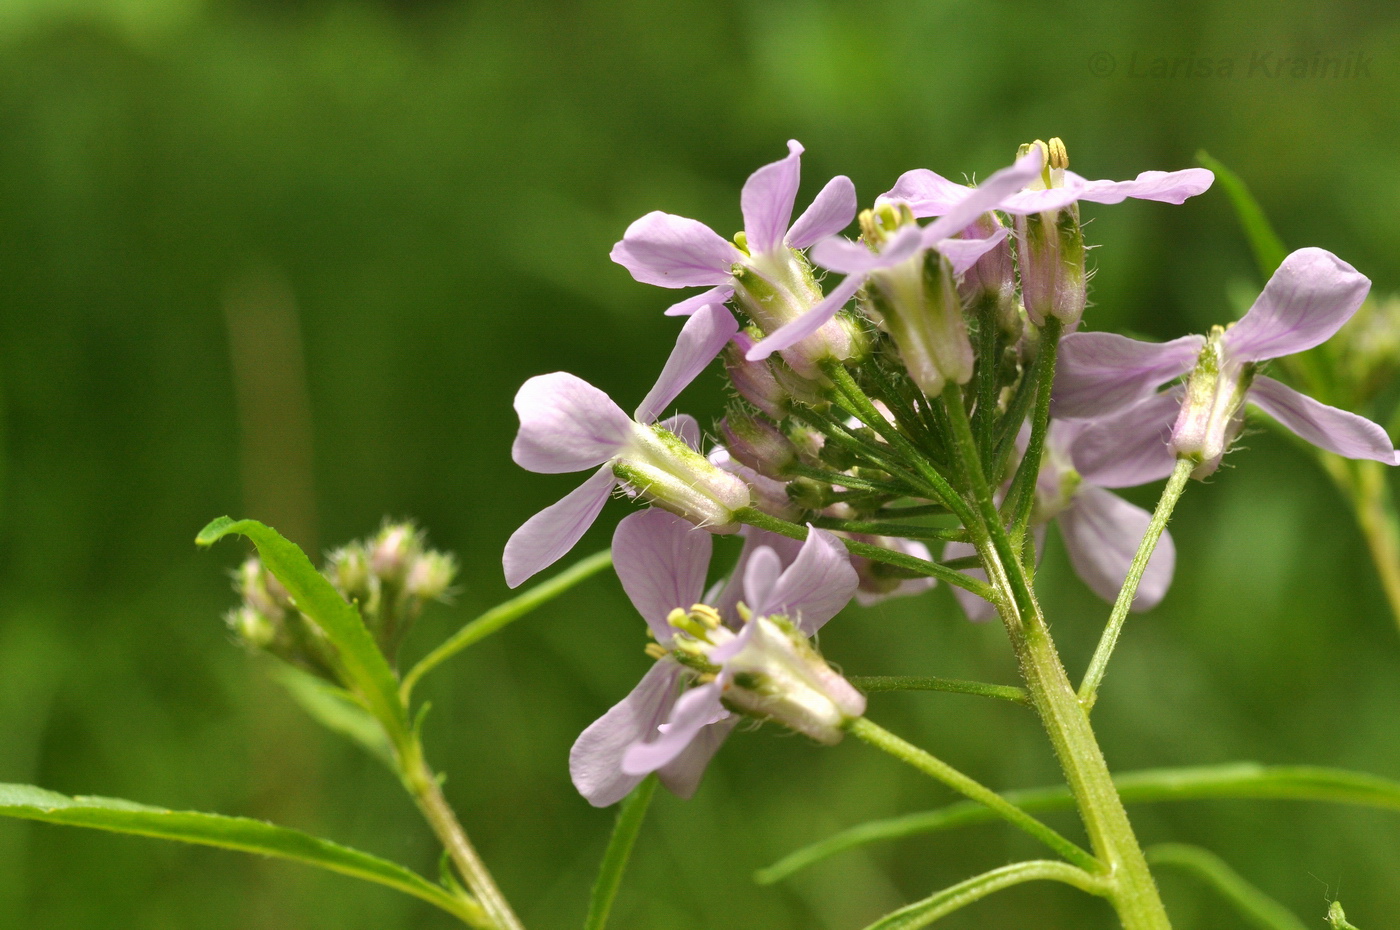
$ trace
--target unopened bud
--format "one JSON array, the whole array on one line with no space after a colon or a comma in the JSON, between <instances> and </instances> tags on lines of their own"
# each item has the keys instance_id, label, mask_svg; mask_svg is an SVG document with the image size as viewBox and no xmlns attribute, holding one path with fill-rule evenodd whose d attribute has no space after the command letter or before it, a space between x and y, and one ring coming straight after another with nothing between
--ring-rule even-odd
<instances>
[{"instance_id":1,"label":"unopened bud","mask_svg":"<svg viewBox=\"0 0 1400 930\"><path fill-rule=\"evenodd\" d=\"M739 396L776 421L782 419L786 414L790 399L788 394L778 382L771 365L767 360L754 362L746 359L746 354L763 335L745 330L737 334L725 348L723 356L725 366L730 382Z\"/></svg>"},{"instance_id":2,"label":"unopened bud","mask_svg":"<svg viewBox=\"0 0 1400 930\"><path fill-rule=\"evenodd\" d=\"M766 477L780 479L797 460L797 453L791 441L772 423L736 407L732 407L718 426L728 452L736 459Z\"/></svg>"},{"instance_id":3,"label":"unopened bud","mask_svg":"<svg viewBox=\"0 0 1400 930\"><path fill-rule=\"evenodd\" d=\"M422 552L421 533L410 523L386 524L370 546L369 563L371 571L382 580L393 583L402 583L410 565Z\"/></svg>"},{"instance_id":4,"label":"unopened bud","mask_svg":"<svg viewBox=\"0 0 1400 930\"><path fill-rule=\"evenodd\" d=\"M451 554L435 551L430 551L417 558L409 569L405 583L405 591L409 596L424 601L437 600L446 593L457 572L456 559Z\"/></svg>"},{"instance_id":5,"label":"unopened bud","mask_svg":"<svg viewBox=\"0 0 1400 930\"><path fill-rule=\"evenodd\" d=\"M787 496L785 482L766 477L734 459L723 446L717 446L709 454L708 460L717 467L738 477L749 487L751 494L751 506L771 515L790 522L796 522L803 512Z\"/></svg>"},{"instance_id":6,"label":"unopened bud","mask_svg":"<svg viewBox=\"0 0 1400 930\"><path fill-rule=\"evenodd\" d=\"M230 612L226 619L231 631L246 645L256 650L266 650L273 646L278 637L278 626L273 620L249 606L245 605Z\"/></svg>"},{"instance_id":7,"label":"unopened bud","mask_svg":"<svg viewBox=\"0 0 1400 930\"><path fill-rule=\"evenodd\" d=\"M754 258L735 268L735 302L764 334L769 334L804 315L822 301L825 295L815 278L812 267L803 255L791 249L783 248ZM854 357L862 348L853 337L853 330L837 318L821 326L816 332L780 353L790 366L805 378L816 379L821 377L820 364L828 360L844 361Z\"/></svg>"},{"instance_id":8,"label":"unopened bud","mask_svg":"<svg viewBox=\"0 0 1400 930\"><path fill-rule=\"evenodd\" d=\"M1011 237L1006 237L982 255L972 267L966 271L959 285L959 292L966 306L977 311L978 318L983 320L990 316L1002 334L1009 339L1016 339L1021 334L1021 320L1015 291L1016 286ZM964 231L963 236L969 239L983 239L997 234L1003 225L994 213L986 213Z\"/></svg>"},{"instance_id":9,"label":"unopened bud","mask_svg":"<svg viewBox=\"0 0 1400 930\"><path fill-rule=\"evenodd\" d=\"M282 585L263 565L258 557L252 556L243 562L235 574L235 588L250 608L266 617L279 618L292 609L291 597Z\"/></svg>"},{"instance_id":10,"label":"unopened bud","mask_svg":"<svg viewBox=\"0 0 1400 930\"><path fill-rule=\"evenodd\" d=\"M329 554L326 575L339 592L349 600L364 602L368 601L373 591L373 578L370 566L370 559L362 543L355 543L336 550Z\"/></svg>"}]
</instances>

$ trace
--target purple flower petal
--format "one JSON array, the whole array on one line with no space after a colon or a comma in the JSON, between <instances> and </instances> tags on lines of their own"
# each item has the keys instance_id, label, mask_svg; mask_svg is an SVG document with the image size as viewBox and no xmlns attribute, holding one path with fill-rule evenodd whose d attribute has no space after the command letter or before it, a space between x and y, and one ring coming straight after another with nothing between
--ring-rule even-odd
<instances>
[{"instance_id":1,"label":"purple flower petal","mask_svg":"<svg viewBox=\"0 0 1400 930\"><path fill-rule=\"evenodd\" d=\"M1214 173L1202 168L1192 168L1172 172L1146 171L1129 181L1096 180L1091 181L1071 172L1066 172L1064 187L1035 191L1023 191L1008 199L1001 209L1016 216L1063 208L1077 201L1087 201L1105 204L1115 204L1131 198L1178 204L1207 190L1214 181Z\"/></svg>"},{"instance_id":2,"label":"purple flower petal","mask_svg":"<svg viewBox=\"0 0 1400 930\"><path fill-rule=\"evenodd\" d=\"M622 773L633 775L644 775L667 766L687 749L703 728L729 717L721 702L722 689L717 681L684 692L676 701L666 723L659 725L659 734L654 741L633 743L624 754L621 765Z\"/></svg>"},{"instance_id":3,"label":"purple flower petal","mask_svg":"<svg viewBox=\"0 0 1400 930\"><path fill-rule=\"evenodd\" d=\"M708 364L716 358L725 345L738 331L738 324L733 315L723 306L709 305L692 315L683 327L676 344L656 383L636 411L636 420L641 423L651 423Z\"/></svg>"},{"instance_id":4,"label":"purple flower petal","mask_svg":"<svg viewBox=\"0 0 1400 930\"><path fill-rule=\"evenodd\" d=\"M545 474L574 472L598 466L615 456L629 441L633 427L632 421L605 393L574 375L563 371L529 378L517 393L513 404L520 420L520 428L512 448L513 460L527 470Z\"/></svg>"},{"instance_id":5,"label":"purple flower petal","mask_svg":"<svg viewBox=\"0 0 1400 930\"><path fill-rule=\"evenodd\" d=\"M1077 574L1096 595L1111 603L1115 601L1151 519L1148 512L1101 488L1085 484L1076 494L1070 507L1059 515L1060 530L1071 562ZM1164 533L1153 552L1133 600L1132 609L1138 611L1151 609L1162 599L1171 583L1175 564L1175 549L1169 533Z\"/></svg>"},{"instance_id":6,"label":"purple flower petal","mask_svg":"<svg viewBox=\"0 0 1400 930\"><path fill-rule=\"evenodd\" d=\"M984 255L1004 240L1010 232L1004 226L991 235L981 239L946 238L934 243L932 247L948 258L956 274L961 275L973 266Z\"/></svg>"},{"instance_id":7,"label":"purple flower petal","mask_svg":"<svg viewBox=\"0 0 1400 930\"><path fill-rule=\"evenodd\" d=\"M741 718L731 715L725 719L701 728L686 748L671 762L657 770L658 778L665 787L678 797L688 799L693 796L711 759L738 723Z\"/></svg>"},{"instance_id":8,"label":"purple flower petal","mask_svg":"<svg viewBox=\"0 0 1400 930\"><path fill-rule=\"evenodd\" d=\"M1055 417L1074 418L1090 417L1113 411L1146 398L1161 385L1185 374L1191 370L1205 342L1202 336L1190 335L1162 344L1144 342L1108 332L1085 332L1064 336L1059 347L1059 362L1055 375L1052 412Z\"/></svg>"},{"instance_id":9,"label":"purple flower petal","mask_svg":"<svg viewBox=\"0 0 1400 930\"><path fill-rule=\"evenodd\" d=\"M1370 280L1331 253L1316 247L1296 250L1286 257L1246 315L1225 334L1225 345L1234 356L1250 361L1270 359L1304 351L1325 341L1350 319L1364 300L1370 288Z\"/></svg>"},{"instance_id":10,"label":"purple flower petal","mask_svg":"<svg viewBox=\"0 0 1400 930\"><path fill-rule=\"evenodd\" d=\"M855 217L858 207L856 192L853 182L845 176L837 176L829 181L816 196L810 205L787 232L785 241L790 248L805 249L820 240L835 235L845 229Z\"/></svg>"},{"instance_id":11,"label":"purple flower petal","mask_svg":"<svg viewBox=\"0 0 1400 930\"><path fill-rule=\"evenodd\" d=\"M633 222L611 252L611 259L626 268L637 281L669 288L724 285L730 283L732 266L744 259L744 255L732 244L698 221L657 211L653 211Z\"/></svg>"},{"instance_id":12,"label":"purple flower petal","mask_svg":"<svg viewBox=\"0 0 1400 930\"><path fill-rule=\"evenodd\" d=\"M771 573L774 579L781 573L781 566L793 563L803 543L781 535L746 526L741 531L744 535L744 543L737 561L722 589L712 604L731 626L738 627L736 606L739 601L746 600L745 581L749 563L756 553L766 550L776 553L779 561L779 571Z\"/></svg>"},{"instance_id":13,"label":"purple flower petal","mask_svg":"<svg viewBox=\"0 0 1400 930\"><path fill-rule=\"evenodd\" d=\"M683 668L674 661L663 659L655 664L628 695L582 732L570 750L569 767L574 786L589 803L598 807L610 806L625 797L646 776L624 773L621 767L622 759L629 747L654 736L659 725L667 718L676 702Z\"/></svg>"},{"instance_id":14,"label":"purple flower petal","mask_svg":"<svg viewBox=\"0 0 1400 930\"><path fill-rule=\"evenodd\" d=\"M940 216L948 212L969 194L970 190L967 186L947 179L928 169L915 169L901 174L893 188L876 199L877 207L885 203L900 202L907 204L916 218Z\"/></svg>"},{"instance_id":15,"label":"purple flower petal","mask_svg":"<svg viewBox=\"0 0 1400 930\"><path fill-rule=\"evenodd\" d=\"M847 550L835 535L809 525L809 534L796 559L765 592L755 592L746 583L746 592L756 616L783 614L793 620L805 635L812 635L849 603L859 585L859 576L851 564Z\"/></svg>"},{"instance_id":16,"label":"purple flower petal","mask_svg":"<svg viewBox=\"0 0 1400 930\"><path fill-rule=\"evenodd\" d=\"M699 452L701 443L701 431L697 420L691 415L681 413L659 421L658 426L674 434L692 449Z\"/></svg>"},{"instance_id":17,"label":"purple flower petal","mask_svg":"<svg viewBox=\"0 0 1400 930\"><path fill-rule=\"evenodd\" d=\"M860 274L897 265L907 260L924 247L922 232L918 226L908 225L898 230L883 246L879 252L871 251L864 243L852 241L841 237L830 237L816 244L810 253L813 261L826 269L846 274Z\"/></svg>"},{"instance_id":18,"label":"purple flower petal","mask_svg":"<svg viewBox=\"0 0 1400 930\"><path fill-rule=\"evenodd\" d=\"M567 554L594 522L608 498L616 481L610 466L604 466L574 491L556 503L534 515L511 536L506 545L503 556L503 565L508 586L514 588Z\"/></svg>"},{"instance_id":19,"label":"purple flower petal","mask_svg":"<svg viewBox=\"0 0 1400 930\"><path fill-rule=\"evenodd\" d=\"M864 275L849 275L818 305L797 319L781 327L749 349L745 356L747 361L762 361L773 353L791 347L814 333L833 318L854 296L864 282Z\"/></svg>"},{"instance_id":20,"label":"purple flower petal","mask_svg":"<svg viewBox=\"0 0 1400 930\"><path fill-rule=\"evenodd\" d=\"M800 181L800 157L804 148L795 140L788 140L789 155L779 161L761 167L748 178L741 192L741 205L750 255L756 255L769 252L781 246L788 228Z\"/></svg>"},{"instance_id":21,"label":"purple flower petal","mask_svg":"<svg viewBox=\"0 0 1400 930\"><path fill-rule=\"evenodd\" d=\"M742 600L758 615L765 614L764 608L771 599L771 594L776 586L784 568L781 558L772 548L758 547L750 554L744 567Z\"/></svg>"},{"instance_id":22,"label":"purple flower petal","mask_svg":"<svg viewBox=\"0 0 1400 930\"><path fill-rule=\"evenodd\" d=\"M1090 421L1081 429L1070 447L1074 467L1088 483L1109 488L1136 486L1166 477L1175 467L1175 456L1170 446L1172 429L1181 405L1181 390L1175 389L1158 394L1106 417Z\"/></svg>"},{"instance_id":23,"label":"purple flower petal","mask_svg":"<svg viewBox=\"0 0 1400 930\"><path fill-rule=\"evenodd\" d=\"M674 304L665 311L663 315L672 316L689 316L710 305L723 305L733 296L733 288L726 286L716 287Z\"/></svg>"},{"instance_id":24,"label":"purple flower petal","mask_svg":"<svg viewBox=\"0 0 1400 930\"><path fill-rule=\"evenodd\" d=\"M1044 156L1041 147L1035 146L1016 160L1014 164L996 172L978 187L970 189L967 194L941 217L924 229L924 241L929 244L954 236L972 223L983 213L1001 208L1003 202L1040 175Z\"/></svg>"},{"instance_id":25,"label":"purple flower petal","mask_svg":"<svg viewBox=\"0 0 1400 930\"><path fill-rule=\"evenodd\" d=\"M661 509L651 508L628 515L619 524L613 536L612 547L615 570L627 595L658 641L664 644L671 640L673 632L666 617L676 608L687 610L701 599L712 550L712 535Z\"/></svg>"},{"instance_id":26,"label":"purple flower petal","mask_svg":"<svg viewBox=\"0 0 1400 930\"><path fill-rule=\"evenodd\" d=\"M1259 376L1254 379L1246 399L1300 437L1318 447L1352 459L1370 459L1392 465L1400 464L1400 460L1387 433L1381 426L1359 415L1323 404L1271 378Z\"/></svg>"}]
</instances>

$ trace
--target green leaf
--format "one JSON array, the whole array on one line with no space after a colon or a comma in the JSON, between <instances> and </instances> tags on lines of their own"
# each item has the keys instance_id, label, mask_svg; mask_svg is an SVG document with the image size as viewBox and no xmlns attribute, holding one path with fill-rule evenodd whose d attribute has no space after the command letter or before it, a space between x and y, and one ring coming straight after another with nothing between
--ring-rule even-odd
<instances>
[{"instance_id":1,"label":"green leaf","mask_svg":"<svg viewBox=\"0 0 1400 930\"><path fill-rule=\"evenodd\" d=\"M1262 208L1241 178L1230 169L1204 151L1199 151L1196 158L1199 163L1214 172L1230 200L1249 243L1262 278L1266 280L1275 272L1287 254L1287 249L1273 228Z\"/></svg>"},{"instance_id":2,"label":"green leaf","mask_svg":"<svg viewBox=\"0 0 1400 930\"><path fill-rule=\"evenodd\" d=\"M1336 769L1307 766L1266 766L1255 763L1237 763L1228 765L1145 770L1118 775L1113 779L1124 802L1152 802L1201 799L1276 799L1325 801L1400 811L1400 781ZM859 824L792 853L754 875L759 884L772 884L834 854L875 842L950 829L957 826L994 821L998 816L981 804L960 802L939 809ZM1022 810L1031 811L1073 807L1073 799L1066 787L1057 786L1007 791L1002 796Z\"/></svg>"},{"instance_id":3,"label":"green leaf","mask_svg":"<svg viewBox=\"0 0 1400 930\"><path fill-rule=\"evenodd\" d=\"M204 813L173 811L122 800L97 797L70 797L29 785L0 783L0 815L223 848L297 861L393 888L431 903L477 927L491 926L484 913L474 901L457 897L401 865L298 831L257 820Z\"/></svg>"},{"instance_id":4,"label":"green leaf","mask_svg":"<svg viewBox=\"0 0 1400 930\"><path fill-rule=\"evenodd\" d=\"M367 712L353 694L299 668L279 661L273 668L272 674L302 708L316 721L356 743L386 764L393 771L397 771L392 748L381 726L376 719Z\"/></svg>"},{"instance_id":5,"label":"green leaf","mask_svg":"<svg viewBox=\"0 0 1400 930\"><path fill-rule=\"evenodd\" d=\"M273 529L253 520L234 520L226 516L214 520L197 535L196 544L206 547L230 534L241 534L253 542L265 567L283 584L301 611L315 622L336 647L347 684L363 699L368 709L384 726L393 739L402 740L408 733L406 714L398 696L398 684L395 676L355 607L347 602L312 564L302 550Z\"/></svg>"},{"instance_id":6,"label":"green leaf","mask_svg":"<svg viewBox=\"0 0 1400 930\"><path fill-rule=\"evenodd\" d=\"M1260 930L1309 930L1302 921L1277 901L1247 881L1218 856L1206 849L1188 844L1168 843L1150 847L1143 852L1151 865L1169 865L1191 873L1212 887L1231 903L1250 925Z\"/></svg>"},{"instance_id":7,"label":"green leaf","mask_svg":"<svg viewBox=\"0 0 1400 930\"><path fill-rule=\"evenodd\" d=\"M865 930L918 930L961 908L993 893L1024 882L1041 880L1060 881L1095 895L1104 896L1105 889L1098 879L1082 870L1063 862L1044 860L1032 860L1003 866L944 889L923 900L899 909L868 926Z\"/></svg>"}]
</instances>

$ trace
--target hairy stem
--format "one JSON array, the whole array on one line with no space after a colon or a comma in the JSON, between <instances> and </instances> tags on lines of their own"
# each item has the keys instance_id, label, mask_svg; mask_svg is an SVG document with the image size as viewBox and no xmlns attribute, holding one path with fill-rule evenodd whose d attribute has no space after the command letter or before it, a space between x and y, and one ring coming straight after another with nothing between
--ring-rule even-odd
<instances>
[{"instance_id":1,"label":"hairy stem","mask_svg":"<svg viewBox=\"0 0 1400 930\"><path fill-rule=\"evenodd\" d=\"M1087 710L1092 709L1097 699L1097 693L1127 616L1131 608L1143 574L1196 464L1192 460L1183 458L1178 460L1156 507L1146 532L1134 556L1124 583L1120 590L1103 633L1079 689L1079 699Z\"/></svg>"},{"instance_id":2,"label":"hairy stem","mask_svg":"<svg viewBox=\"0 0 1400 930\"><path fill-rule=\"evenodd\" d=\"M415 738L401 762L403 782L456 867L472 894L489 916L496 930L525 930L516 915L473 845L443 793L438 779L426 762L419 742Z\"/></svg>"},{"instance_id":3,"label":"hairy stem","mask_svg":"<svg viewBox=\"0 0 1400 930\"><path fill-rule=\"evenodd\" d=\"M931 691L966 694L996 698L1029 706L1030 700L1025 690L1019 687L955 679L923 676L846 676L849 682L865 694L900 691Z\"/></svg>"},{"instance_id":4,"label":"hairy stem","mask_svg":"<svg viewBox=\"0 0 1400 930\"><path fill-rule=\"evenodd\" d=\"M955 911L995 892L1025 882L1040 880L1059 881L1094 895L1103 896L1105 892L1103 880L1065 863L1045 860L1032 860L999 867L949 887L924 900L904 907L868 926L865 930L918 930Z\"/></svg>"},{"instance_id":5,"label":"hairy stem","mask_svg":"<svg viewBox=\"0 0 1400 930\"><path fill-rule=\"evenodd\" d=\"M1111 876L1109 896L1126 930L1168 930L1170 922L1085 711L1065 671L1042 612L1006 532L987 483L957 385L949 385L944 406L952 420L955 441L982 520L969 526L992 587L997 591L995 603L1018 657L1022 675L1075 799L1094 851ZM1029 450L1021 467L1038 474L1041 450ZM1040 376L1050 381L1053 371Z\"/></svg>"}]
</instances>

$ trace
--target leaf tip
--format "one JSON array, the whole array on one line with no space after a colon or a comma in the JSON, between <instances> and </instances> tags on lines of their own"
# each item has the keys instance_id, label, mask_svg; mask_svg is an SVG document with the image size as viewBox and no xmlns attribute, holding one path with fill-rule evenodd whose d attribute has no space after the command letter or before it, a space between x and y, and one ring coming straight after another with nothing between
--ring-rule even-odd
<instances>
[{"instance_id":1,"label":"leaf tip","mask_svg":"<svg viewBox=\"0 0 1400 930\"><path fill-rule=\"evenodd\" d=\"M214 519L197 534L194 542L201 547L208 547L226 535L237 521L226 515Z\"/></svg>"}]
</instances>

